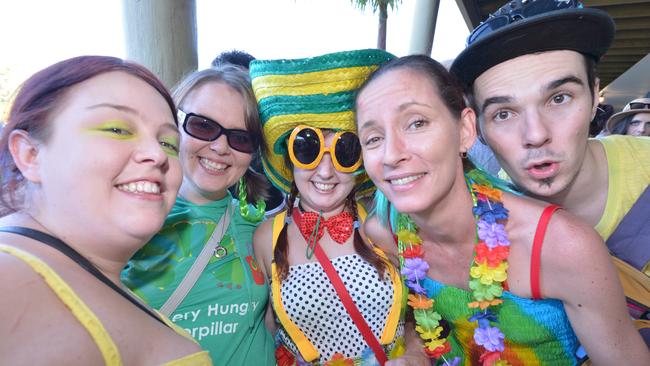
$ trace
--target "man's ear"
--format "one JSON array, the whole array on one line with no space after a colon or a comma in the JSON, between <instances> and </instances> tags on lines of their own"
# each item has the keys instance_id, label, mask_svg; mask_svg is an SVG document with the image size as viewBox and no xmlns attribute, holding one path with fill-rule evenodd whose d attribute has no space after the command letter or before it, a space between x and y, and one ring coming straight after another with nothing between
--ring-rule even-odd
<instances>
[{"instance_id":1,"label":"man's ear","mask_svg":"<svg viewBox=\"0 0 650 366\"><path fill-rule=\"evenodd\" d=\"M473 145L476 139L477 135L476 125L477 121L476 115L473 109L469 108L465 108L461 113L460 124L460 148L459 153L468 152Z\"/></svg>"},{"instance_id":2,"label":"man's ear","mask_svg":"<svg viewBox=\"0 0 650 366\"><path fill-rule=\"evenodd\" d=\"M593 91L594 95L593 96L592 110L590 122L591 120L592 122L596 115L598 106L600 102L600 96L599 83L600 81L598 77L596 77L595 80Z\"/></svg>"},{"instance_id":3,"label":"man's ear","mask_svg":"<svg viewBox=\"0 0 650 366\"><path fill-rule=\"evenodd\" d=\"M33 183L41 183L40 173L39 156L40 143L36 142L25 130L15 130L10 133L8 141L8 148L17 167L25 179Z\"/></svg>"}]
</instances>

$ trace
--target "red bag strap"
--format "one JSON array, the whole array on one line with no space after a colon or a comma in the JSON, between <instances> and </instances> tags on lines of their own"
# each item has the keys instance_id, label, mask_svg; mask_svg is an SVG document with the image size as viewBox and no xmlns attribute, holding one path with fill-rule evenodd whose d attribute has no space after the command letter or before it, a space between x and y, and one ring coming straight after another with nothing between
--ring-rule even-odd
<instances>
[{"instance_id":1,"label":"red bag strap","mask_svg":"<svg viewBox=\"0 0 650 366\"><path fill-rule=\"evenodd\" d=\"M340 277L331 263L329 259L317 242L315 246L315 254L320 263L335 289L344 306L367 343L374 353L378 361L382 366L388 361L384 350L354 303L349 293L345 287Z\"/></svg>"},{"instance_id":2,"label":"red bag strap","mask_svg":"<svg viewBox=\"0 0 650 366\"><path fill-rule=\"evenodd\" d=\"M383 366L387 361L387 357L382 347L353 301L350 295L333 265L317 241L314 248L314 254L320 263L342 302L348 313L368 345L374 353L380 365ZM294 213L293 220L299 225L300 216Z\"/></svg>"},{"instance_id":3,"label":"red bag strap","mask_svg":"<svg viewBox=\"0 0 650 366\"><path fill-rule=\"evenodd\" d=\"M561 208L560 206L552 204L544 208L540 217L535 234L532 249L530 273L531 289L532 297L535 301L541 299L540 281L541 263L541 255L542 245L544 240L547 227L551 217L555 211Z\"/></svg>"}]
</instances>

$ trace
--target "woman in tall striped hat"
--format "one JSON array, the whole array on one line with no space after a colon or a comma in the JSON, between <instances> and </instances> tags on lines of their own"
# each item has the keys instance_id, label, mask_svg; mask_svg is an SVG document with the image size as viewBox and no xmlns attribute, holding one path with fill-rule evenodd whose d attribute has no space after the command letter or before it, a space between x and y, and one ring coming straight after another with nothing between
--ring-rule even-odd
<instances>
[{"instance_id":1,"label":"woman in tall striped hat","mask_svg":"<svg viewBox=\"0 0 650 366\"><path fill-rule=\"evenodd\" d=\"M404 291L396 268L380 249L366 242L358 230L360 221L365 217L365 210L358 198L371 192L373 187L362 167L361 150L356 132L352 108L356 91L370 73L393 56L381 50L362 50L329 54L313 58L289 60L253 61L250 70L253 88L258 104L267 148L261 155L266 174L274 185L288 194L287 211L259 225L254 237L255 253L271 283L272 302L276 323L267 316L267 325L273 330L279 324L276 335L276 358L279 365L384 365L388 359L399 359L408 364L429 364L420 347L409 347L409 352L405 354L403 310Z\"/></svg>"}]
</instances>

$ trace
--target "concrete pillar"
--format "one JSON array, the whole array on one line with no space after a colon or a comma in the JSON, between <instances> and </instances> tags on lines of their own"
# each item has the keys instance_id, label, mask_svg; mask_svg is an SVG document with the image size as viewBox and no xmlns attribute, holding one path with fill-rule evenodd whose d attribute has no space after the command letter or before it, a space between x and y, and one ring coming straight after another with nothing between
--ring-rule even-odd
<instances>
[{"instance_id":1,"label":"concrete pillar","mask_svg":"<svg viewBox=\"0 0 650 366\"><path fill-rule=\"evenodd\" d=\"M196 18L196 5L195 0L123 0L123 11L126 43L126 54L127 59L140 63L152 71L170 88L180 81L184 75L197 69L198 64Z\"/></svg>"},{"instance_id":2,"label":"concrete pillar","mask_svg":"<svg viewBox=\"0 0 650 366\"><path fill-rule=\"evenodd\" d=\"M439 5L439 0L416 0L416 5L414 14L410 47L409 54L422 54L430 56L434 37Z\"/></svg>"}]
</instances>

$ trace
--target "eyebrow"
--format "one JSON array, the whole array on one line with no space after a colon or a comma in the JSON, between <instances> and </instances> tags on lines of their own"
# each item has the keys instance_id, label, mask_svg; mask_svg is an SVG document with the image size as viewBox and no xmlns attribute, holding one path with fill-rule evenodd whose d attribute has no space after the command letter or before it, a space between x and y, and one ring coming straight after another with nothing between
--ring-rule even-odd
<instances>
[{"instance_id":1,"label":"eyebrow","mask_svg":"<svg viewBox=\"0 0 650 366\"><path fill-rule=\"evenodd\" d=\"M370 120L368 121L367 121L357 127L359 135L363 130L375 127L377 124L378 123L374 120Z\"/></svg>"},{"instance_id":2,"label":"eyebrow","mask_svg":"<svg viewBox=\"0 0 650 366\"><path fill-rule=\"evenodd\" d=\"M418 102L414 101L410 101L412 102L407 102L402 104L398 106L398 110L401 112L413 105L420 106L429 107L427 108L432 108L432 106L428 104Z\"/></svg>"},{"instance_id":3,"label":"eyebrow","mask_svg":"<svg viewBox=\"0 0 650 366\"><path fill-rule=\"evenodd\" d=\"M499 104L511 102L513 98L509 96L494 96L496 97L491 97L486 99L483 103L480 111L483 112L489 106L493 104Z\"/></svg>"},{"instance_id":4,"label":"eyebrow","mask_svg":"<svg viewBox=\"0 0 650 366\"><path fill-rule=\"evenodd\" d=\"M117 104L107 103L100 103L98 104L92 105L86 108L88 109L105 108L110 108L125 112L136 115L139 115L139 113L136 109L126 106ZM180 134L178 130L178 126L172 122L171 124L165 123L162 127L173 131Z\"/></svg>"},{"instance_id":5,"label":"eyebrow","mask_svg":"<svg viewBox=\"0 0 650 366\"><path fill-rule=\"evenodd\" d=\"M565 84L570 83L574 83L584 87L585 83L581 79L575 76L571 75L550 82L542 89L545 91L549 91L557 88ZM509 96L494 96L486 99L483 103L481 107L481 113L489 106L493 104L499 104L511 102L513 98Z\"/></svg>"},{"instance_id":6,"label":"eyebrow","mask_svg":"<svg viewBox=\"0 0 650 366\"><path fill-rule=\"evenodd\" d=\"M582 86L586 85L585 84L581 79L575 76L571 75L548 83L544 90L548 91L551 90L555 89L565 84L569 83L573 83Z\"/></svg>"},{"instance_id":7,"label":"eyebrow","mask_svg":"<svg viewBox=\"0 0 650 366\"><path fill-rule=\"evenodd\" d=\"M138 111L132 108L127 106L109 103L101 103L93 105L92 105L86 108L89 109L106 108L110 108L129 113L138 115Z\"/></svg>"}]
</instances>

